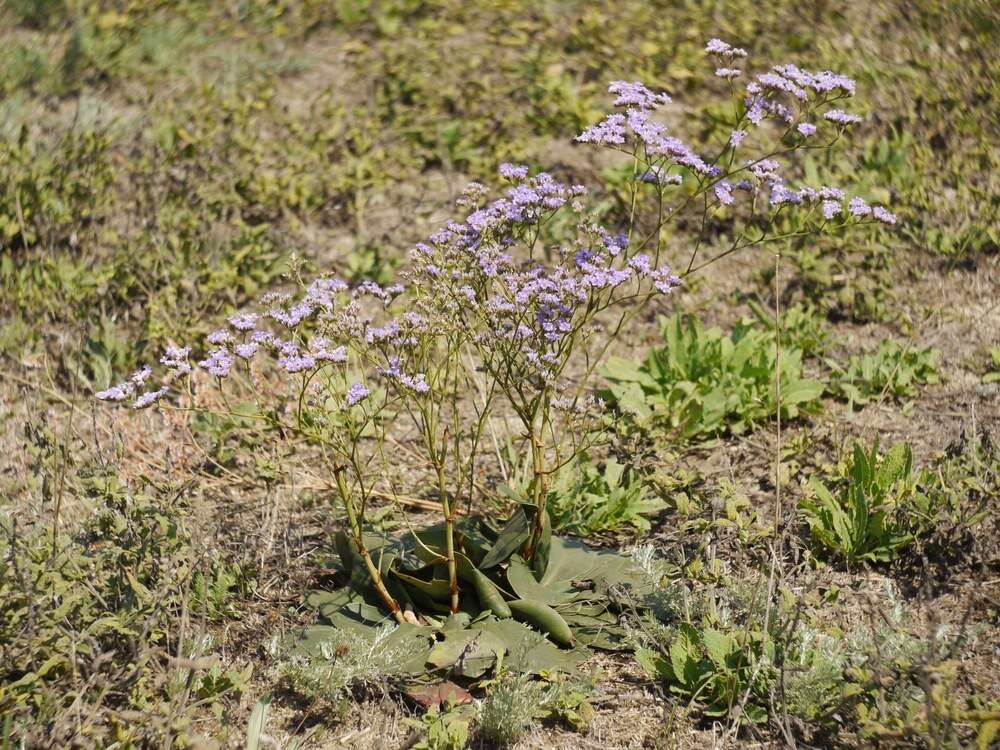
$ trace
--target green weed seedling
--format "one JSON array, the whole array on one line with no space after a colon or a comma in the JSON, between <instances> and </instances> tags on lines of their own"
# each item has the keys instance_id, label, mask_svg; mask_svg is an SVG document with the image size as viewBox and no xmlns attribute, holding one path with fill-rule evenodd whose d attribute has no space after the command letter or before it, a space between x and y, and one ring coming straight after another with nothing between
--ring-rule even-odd
<instances>
[{"instance_id":1,"label":"green weed seedling","mask_svg":"<svg viewBox=\"0 0 1000 750\"><path fill-rule=\"evenodd\" d=\"M613 458L607 460L601 466L583 454L575 461L563 468L556 476L550 488L549 505L553 526L557 530L584 536L631 527L641 532L649 531L651 525L648 517L667 507L664 501L652 494L643 479Z\"/></svg>"},{"instance_id":2,"label":"green weed seedling","mask_svg":"<svg viewBox=\"0 0 1000 750\"><path fill-rule=\"evenodd\" d=\"M661 321L665 346L652 349L645 362L639 365L621 358L612 358L603 371L610 384L607 394L620 410L638 421L675 432L683 439L705 438L726 432L740 434L774 415L780 409L783 417L788 420L818 410L824 386L818 381L805 377L802 364L803 349L783 346L780 355L780 399L775 393L775 371L779 368L774 332L741 323L728 337L718 327L706 328L696 319L676 315Z\"/></svg>"},{"instance_id":3,"label":"green weed seedling","mask_svg":"<svg viewBox=\"0 0 1000 750\"><path fill-rule=\"evenodd\" d=\"M445 706L444 710L433 707L419 719L411 719L407 722L423 734L415 744L409 745L414 750L461 750L468 745L470 734L470 725L469 712L452 706Z\"/></svg>"},{"instance_id":4,"label":"green weed seedling","mask_svg":"<svg viewBox=\"0 0 1000 750\"><path fill-rule=\"evenodd\" d=\"M810 529L812 538L819 549L850 564L862 562L888 562L895 558L901 550L914 540L912 517L917 508L926 506L926 499L917 489L917 477L912 474L912 453L909 445L900 442L880 457L877 441L868 452L859 444L855 444L851 458L838 467L833 491L818 477L813 477L809 485L811 493L800 501L799 508Z\"/></svg>"},{"instance_id":5,"label":"green weed seedling","mask_svg":"<svg viewBox=\"0 0 1000 750\"><path fill-rule=\"evenodd\" d=\"M831 360L826 361L834 372L833 391L852 405L857 404L863 405L875 400L887 397L897 400L915 397L918 393L918 386L939 382L938 364L939 354L934 348L912 349L893 341L884 341L874 353L852 356L846 366L842 366Z\"/></svg>"}]
</instances>

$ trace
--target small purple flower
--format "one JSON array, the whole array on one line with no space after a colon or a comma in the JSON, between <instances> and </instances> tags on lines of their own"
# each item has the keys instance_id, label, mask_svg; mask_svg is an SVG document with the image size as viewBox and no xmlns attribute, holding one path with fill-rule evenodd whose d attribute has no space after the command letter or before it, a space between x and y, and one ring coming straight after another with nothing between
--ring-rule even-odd
<instances>
[{"instance_id":1,"label":"small purple flower","mask_svg":"<svg viewBox=\"0 0 1000 750\"><path fill-rule=\"evenodd\" d=\"M137 397L133 404L133 409L138 410L146 408L156 403L164 397L168 393L169 389L166 385L158 389L144 393Z\"/></svg>"},{"instance_id":2,"label":"small purple flower","mask_svg":"<svg viewBox=\"0 0 1000 750\"><path fill-rule=\"evenodd\" d=\"M799 133L804 136L807 137L814 135L817 131L816 125L809 123L801 123L796 128Z\"/></svg>"},{"instance_id":3,"label":"small purple flower","mask_svg":"<svg viewBox=\"0 0 1000 750\"><path fill-rule=\"evenodd\" d=\"M259 344L256 342L250 341L252 342L237 344L234 348L234 353L239 357L245 360L250 360L255 356L259 348Z\"/></svg>"},{"instance_id":4,"label":"small purple flower","mask_svg":"<svg viewBox=\"0 0 1000 750\"><path fill-rule=\"evenodd\" d=\"M259 330L255 330L250 333L249 338L250 342L260 345L274 345L281 339L277 339L274 335L267 331Z\"/></svg>"},{"instance_id":5,"label":"small purple flower","mask_svg":"<svg viewBox=\"0 0 1000 750\"><path fill-rule=\"evenodd\" d=\"M790 189L780 182L774 182L771 186L770 202L773 206L787 203L796 204L801 203L802 200L798 192Z\"/></svg>"},{"instance_id":6,"label":"small purple flower","mask_svg":"<svg viewBox=\"0 0 1000 750\"><path fill-rule=\"evenodd\" d=\"M618 96L612 104L617 107L634 107L646 110L652 110L663 104L671 103L671 99L666 93L655 93L639 82L614 81L609 85L608 92Z\"/></svg>"},{"instance_id":7,"label":"small purple flower","mask_svg":"<svg viewBox=\"0 0 1000 750\"><path fill-rule=\"evenodd\" d=\"M763 101L758 97L756 97L748 103L746 115L749 121L755 125L760 125L763 121L766 115L766 110Z\"/></svg>"},{"instance_id":8,"label":"small purple flower","mask_svg":"<svg viewBox=\"0 0 1000 750\"><path fill-rule=\"evenodd\" d=\"M787 78L776 73L764 73L759 75L755 78L755 82L761 89L765 89L774 92L780 92L789 94L798 99L803 100L807 98L807 94L805 90Z\"/></svg>"},{"instance_id":9,"label":"small purple flower","mask_svg":"<svg viewBox=\"0 0 1000 750\"><path fill-rule=\"evenodd\" d=\"M632 257L628 262L628 266L634 270L638 276L642 276L650 274L652 270L650 258L644 254L640 254Z\"/></svg>"},{"instance_id":10,"label":"small purple flower","mask_svg":"<svg viewBox=\"0 0 1000 750\"><path fill-rule=\"evenodd\" d=\"M825 200L822 204L822 212L825 220L830 220L836 216L841 213L841 205L839 202L832 200Z\"/></svg>"},{"instance_id":11,"label":"small purple flower","mask_svg":"<svg viewBox=\"0 0 1000 750\"><path fill-rule=\"evenodd\" d=\"M863 217L871 214L872 210L866 201L859 197L853 197L849 203L848 209L851 214L857 217Z\"/></svg>"},{"instance_id":12,"label":"small purple flower","mask_svg":"<svg viewBox=\"0 0 1000 750\"><path fill-rule=\"evenodd\" d=\"M220 348L212 351L205 360L201 361L197 364L216 377L223 378L227 377L234 362L232 355L224 348Z\"/></svg>"},{"instance_id":13,"label":"small purple flower","mask_svg":"<svg viewBox=\"0 0 1000 750\"><path fill-rule=\"evenodd\" d=\"M747 52L743 48L734 48L729 44L717 38L711 38L708 42L705 48L706 53L720 55L726 57L747 57Z\"/></svg>"},{"instance_id":14,"label":"small purple flower","mask_svg":"<svg viewBox=\"0 0 1000 750\"><path fill-rule=\"evenodd\" d=\"M880 206L877 206L872 209L872 216L880 222L889 225L893 225L897 223L897 216Z\"/></svg>"},{"instance_id":15,"label":"small purple flower","mask_svg":"<svg viewBox=\"0 0 1000 750\"><path fill-rule=\"evenodd\" d=\"M214 345L222 345L230 343L233 339L232 334L227 330L221 329L210 332L206 338L207 342Z\"/></svg>"},{"instance_id":16,"label":"small purple flower","mask_svg":"<svg viewBox=\"0 0 1000 750\"><path fill-rule=\"evenodd\" d=\"M720 203L720 204L728 206L734 204L734 198L732 194L733 187L727 180L720 180L714 187L715 194Z\"/></svg>"},{"instance_id":17,"label":"small purple flower","mask_svg":"<svg viewBox=\"0 0 1000 750\"><path fill-rule=\"evenodd\" d=\"M747 162L748 170L759 180L780 181L779 171L781 165L776 161L772 159L763 159L756 162Z\"/></svg>"},{"instance_id":18,"label":"small purple flower","mask_svg":"<svg viewBox=\"0 0 1000 750\"><path fill-rule=\"evenodd\" d=\"M292 306L286 311L277 307L273 308L268 311L268 315L275 320L290 329L294 329L304 320L313 315L315 308L311 302L304 300Z\"/></svg>"},{"instance_id":19,"label":"small purple flower","mask_svg":"<svg viewBox=\"0 0 1000 750\"><path fill-rule=\"evenodd\" d=\"M740 146L747 136L747 131L740 129L732 131L729 139L729 143L734 149Z\"/></svg>"},{"instance_id":20,"label":"small purple flower","mask_svg":"<svg viewBox=\"0 0 1000 750\"><path fill-rule=\"evenodd\" d=\"M184 347L168 346L163 356L160 360L160 363L167 367L176 376L188 375L191 371L191 367L187 360L191 350L190 347Z\"/></svg>"},{"instance_id":21,"label":"small purple flower","mask_svg":"<svg viewBox=\"0 0 1000 750\"><path fill-rule=\"evenodd\" d=\"M501 176L507 179L514 180L522 180L526 178L528 173L528 167L523 165L517 165L509 163L501 163L498 170Z\"/></svg>"},{"instance_id":22,"label":"small purple flower","mask_svg":"<svg viewBox=\"0 0 1000 750\"><path fill-rule=\"evenodd\" d=\"M347 350L346 346L341 346L331 349L331 343L328 339L321 337L315 337L310 344L310 355L317 361L324 361L334 363L343 363L347 361Z\"/></svg>"},{"instance_id":23,"label":"small purple flower","mask_svg":"<svg viewBox=\"0 0 1000 750\"><path fill-rule=\"evenodd\" d=\"M847 113L839 109L833 109L824 114L825 119L843 126L860 123L862 119L860 116Z\"/></svg>"},{"instance_id":24,"label":"small purple flower","mask_svg":"<svg viewBox=\"0 0 1000 750\"><path fill-rule=\"evenodd\" d=\"M316 361L311 355L292 354L279 358L278 365L288 373L293 374L312 369L316 366Z\"/></svg>"},{"instance_id":25,"label":"small purple flower","mask_svg":"<svg viewBox=\"0 0 1000 750\"><path fill-rule=\"evenodd\" d=\"M683 181L683 176L676 174L667 174L665 170L659 166L654 166L640 176L640 181L646 183L664 185L680 185Z\"/></svg>"},{"instance_id":26,"label":"small purple flower","mask_svg":"<svg viewBox=\"0 0 1000 750\"><path fill-rule=\"evenodd\" d=\"M585 143L592 143L598 145L617 145L625 143L626 137L625 126L627 117L620 113L612 113L599 123L585 130L574 139L578 142Z\"/></svg>"},{"instance_id":27,"label":"small purple flower","mask_svg":"<svg viewBox=\"0 0 1000 750\"><path fill-rule=\"evenodd\" d=\"M838 188L825 186L820 188L819 193L821 198L829 200L842 201L845 196L844 191Z\"/></svg>"},{"instance_id":28,"label":"small purple flower","mask_svg":"<svg viewBox=\"0 0 1000 750\"><path fill-rule=\"evenodd\" d=\"M369 397L370 393L369 389L360 383L355 383L349 388L344 401L343 409L348 409L354 406Z\"/></svg>"},{"instance_id":29,"label":"small purple flower","mask_svg":"<svg viewBox=\"0 0 1000 750\"><path fill-rule=\"evenodd\" d=\"M664 266L651 272L650 276L654 281L654 287L660 292L666 294L670 293L673 289L681 284L681 279L672 273L671 268Z\"/></svg>"},{"instance_id":30,"label":"small purple flower","mask_svg":"<svg viewBox=\"0 0 1000 750\"><path fill-rule=\"evenodd\" d=\"M378 327L370 327L366 333L365 339L368 344L372 344L384 341L384 340L394 338L398 336L400 332L400 328L398 322L394 320L384 326Z\"/></svg>"},{"instance_id":31,"label":"small purple flower","mask_svg":"<svg viewBox=\"0 0 1000 750\"><path fill-rule=\"evenodd\" d=\"M248 331L254 328L260 315L253 313L243 313L231 317L227 320L231 326L237 330L242 331Z\"/></svg>"},{"instance_id":32,"label":"small purple flower","mask_svg":"<svg viewBox=\"0 0 1000 750\"><path fill-rule=\"evenodd\" d=\"M148 365L144 365L130 375L128 382L135 388L141 387L152 374L152 370Z\"/></svg>"},{"instance_id":33,"label":"small purple flower","mask_svg":"<svg viewBox=\"0 0 1000 750\"><path fill-rule=\"evenodd\" d=\"M721 78L731 80L741 75L743 71L733 68L729 68L721 67L716 69L715 76Z\"/></svg>"},{"instance_id":34,"label":"small purple flower","mask_svg":"<svg viewBox=\"0 0 1000 750\"><path fill-rule=\"evenodd\" d=\"M123 401L134 392L134 388L128 383L121 383L105 390L97 392L95 395L97 399L104 401Z\"/></svg>"}]
</instances>

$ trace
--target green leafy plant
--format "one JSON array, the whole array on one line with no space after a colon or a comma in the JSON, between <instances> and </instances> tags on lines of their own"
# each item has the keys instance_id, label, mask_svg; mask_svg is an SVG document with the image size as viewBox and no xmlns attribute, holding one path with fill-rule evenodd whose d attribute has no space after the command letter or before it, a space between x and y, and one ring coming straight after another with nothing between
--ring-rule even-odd
<instances>
[{"instance_id":1,"label":"green leafy plant","mask_svg":"<svg viewBox=\"0 0 1000 750\"><path fill-rule=\"evenodd\" d=\"M773 332L741 324L728 337L718 328L706 328L696 319L676 315L661 321L665 346L651 350L645 362L639 365L620 358L612 358L602 372L610 382L608 395L621 410L642 422L664 427L684 438L706 437L725 432L742 433L781 410L783 417L789 419L818 409L823 388L822 382L804 377L802 362L803 350L792 347L782 347L779 361ZM780 400L775 391L775 370L780 371Z\"/></svg>"},{"instance_id":2,"label":"green leafy plant","mask_svg":"<svg viewBox=\"0 0 1000 750\"><path fill-rule=\"evenodd\" d=\"M893 341L884 341L874 353L852 356L845 367L829 359L828 364L834 372L833 391L852 404L866 404L872 400L887 397L898 399L915 397L918 392L917 386L939 382L938 365L939 353L932 348L912 349Z\"/></svg>"},{"instance_id":3,"label":"green leafy plant","mask_svg":"<svg viewBox=\"0 0 1000 750\"><path fill-rule=\"evenodd\" d=\"M810 483L811 494L800 500L799 508L810 529L812 538L820 549L851 564L862 561L887 562L895 558L902 549L914 540L912 511L927 505L927 498L917 490L917 477L912 474L912 453L909 445L900 442L880 457L877 441L867 452L860 444L855 444L851 458L839 466L833 490L815 476Z\"/></svg>"},{"instance_id":4,"label":"green leafy plant","mask_svg":"<svg viewBox=\"0 0 1000 750\"><path fill-rule=\"evenodd\" d=\"M691 712L706 718L725 718L758 723L766 719L778 677L777 665L783 657L786 636L781 632L777 611L768 608L762 581L730 576L718 565L689 566L688 574L681 579L678 572L652 554L651 546L636 549L637 561L651 578L652 589L647 610L631 620L630 636L638 666L651 677L664 683L672 694L683 700Z\"/></svg>"},{"instance_id":5,"label":"green leafy plant","mask_svg":"<svg viewBox=\"0 0 1000 750\"><path fill-rule=\"evenodd\" d=\"M467 746L470 735L470 719L467 711L459 711L447 706L443 710L434 706L418 720L409 720L409 723L424 735L414 744L409 746L415 750L461 750Z\"/></svg>"},{"instance_id":6,"label":"green leafy plant","mask_svg":"<svg viewBox=\"0 0 1000 750\"><path fill-rule=\"evenodd\" d=\"M825 320L811 304L798 304L783 311L780 318L780 331L782 345L794 350L801 350L804 359L821 355L830 343L831 335ZM774 316L756 301L750 301L748 304L755 319L769 330L774 331L778 329ZM751 321L744 321L745 326Z\"/></svg>"},{"instance_id":7,"label":"green leafy plant","mask_svg":"<svg viewBox=\"0 0 1000 750\"><path fill-rule=\"evenodd\" d=\"M645 649L637 650L636 657L640 665L650 674L664 680L672 692L702 706L703 715L710 717L724 717L740 706L746 695L754 698L743 706L743 715L756 724L766 720L766 710L761 704L765 702L775 678L773 669L759 669L758 664L762 658L769 660L773 658L773 643L762 640L759 632L738 629L729 632L710 627L698 628L685 623L679 626L664 655Z\"/></svg>"},{"instance_id":8,"label":"green leafy plant","mask_svg":"<svg viewBox=\"0 0 1000 750\"><path fill-rule=\"evenodd\" d=\"M651 493L650 489L643 479L611 457L600 465L584 455L560 470L551 484L548 505L554 529L584 536L595 533L618 530L630 526L640 531L647 531L651 528L648 516L666 508L666 503Z\"/></svg>"}]
</instances>

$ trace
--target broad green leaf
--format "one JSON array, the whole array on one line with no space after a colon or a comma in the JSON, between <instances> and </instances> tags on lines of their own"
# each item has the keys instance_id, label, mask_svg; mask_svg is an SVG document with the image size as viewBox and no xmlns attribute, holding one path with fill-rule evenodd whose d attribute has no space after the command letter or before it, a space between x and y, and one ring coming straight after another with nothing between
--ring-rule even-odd
<instances>
[{"instance_id":1,"label":"broad green leaf","mask_svg":"<svg viewBox=\"0 0 1000 750\"><path fill-rule=\"evenodd\" d=\"M671 670L675 681L680 684L690 687L691 683L688 682L694 662L693 645L684 635L678 635L671 644L669 649Z\"/></svg>"},{"instance_id":2,"label":"broad green leaf","mask_svg":"<svg viewBox=\"0 0 1000 750\"><path fill-rule=\"evenodd\" d=\"M531 567L519 555L514 555L509 562L507 572L507 579L511 587L519 598L538 601L551 605L566 603L572 601L576 593L568 581L550 581L544 585L537 580Z\"/></svg>"},{"instance_id":3,"label":"broad green leaf","mask_svg":"<svg viewBox=\"0 0 1000 750\"><path fill-rule=\"evenodd\" d=\"M703 633L702 636L706 651L713 662L721 669L727 669L727 658L732 648L732 641L730 636L717 630L710 628L706 628Z\"/></svg>"}]
</instances>

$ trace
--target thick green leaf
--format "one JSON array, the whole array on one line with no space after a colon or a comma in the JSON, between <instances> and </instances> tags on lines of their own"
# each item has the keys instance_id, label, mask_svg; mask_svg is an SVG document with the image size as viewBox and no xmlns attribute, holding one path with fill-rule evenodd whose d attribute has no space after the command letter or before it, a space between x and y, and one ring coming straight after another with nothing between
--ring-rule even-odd
<instances>
[{"instance_id":1,"label":"thick green leaf","mask_svg":"<svg viewBox=\"0 0 1000 750\"><path fill-rule=\"evenodd\" d=\"M519 506L500 532L495 542L479 564L480 569L487 569L507 560L529 537L529 526L527 516Z\"/></svg>"},{"instance_id":2,"label":"thick green leaf","mask_svg":"<svg viewBox=\"0 0 1000 750\"><path fill-rule=\"evenodd\" d=\"M498 637L504 644L507 650L503 660L503 666L511 671L537 674L544 672L572 672L591 654L586 648L561 649L535 630L513 619L498 620L488 619L476 626Z\"/></svg>"},{"instance_id":3,"label":"thick green leaf","mask_svg":"<svg viewBox=\"0 0 1000 750\"><path fill-rule=\"evenodd\" d=\"M531 567L520 556L516 555L510 559L507 571L507 579L512 589L519 598L539 601L551 605L555 605L569 602L573 600L577 593L568 581L556 581L543 584L537 580Z\"/></svg>"}]
</instances>

